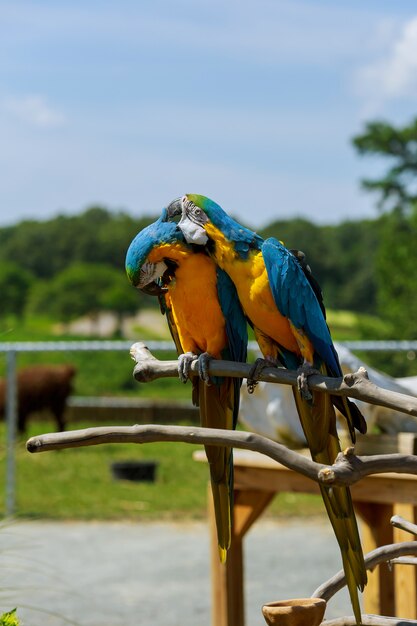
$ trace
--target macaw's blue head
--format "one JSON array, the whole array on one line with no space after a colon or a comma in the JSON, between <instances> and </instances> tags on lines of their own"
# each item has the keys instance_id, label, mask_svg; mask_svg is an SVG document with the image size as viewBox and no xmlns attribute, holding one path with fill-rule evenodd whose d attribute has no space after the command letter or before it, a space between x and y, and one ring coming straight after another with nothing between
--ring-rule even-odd
<instances>
[{"instance_id":1,"label":"macaw's blue head","mask_svg":"<svg viewBox=\"0 0 417 626\"><path fill-rule=\"evenodd\" d=\"M179 255L190 252L181 231L175 223L166 221L168 211L164 210L161 218L138 233L131 243L127 251L125 264L127 276L132 284L136 287L152 293L157 292L146 288L174 270Z\"/></svg>"},{"instance_id":2,"label":"macaw's blue head","mask_svg":"<svg viewBox=\"0 0 417 626\"><path fill-rule=\"evenodd\" d=\"M244 227L226 213L217 203L205 196L194 194L187 194L168 205L168 219L172 219L180 213L181 218L177 225L182 231L187 242L199 245L205 245L211 240L215 242L219 235L226 238L234 247L236 251L241 257L246 258L250 248L259 249L264 241L256 233Z\"/></svg>"}]
</instances>

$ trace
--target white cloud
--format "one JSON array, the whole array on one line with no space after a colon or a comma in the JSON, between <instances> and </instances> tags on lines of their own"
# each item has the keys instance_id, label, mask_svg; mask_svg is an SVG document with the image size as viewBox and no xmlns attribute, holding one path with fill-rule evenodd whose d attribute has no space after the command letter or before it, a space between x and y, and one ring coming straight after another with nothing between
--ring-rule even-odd
<instances>
[{"instance_id":1,"label":"white cloud","mask_svg":"<svg viewBox=\"0 0 417 626\"><path fill-rule=\"evenodd\" d=\"M44 97L39 95L28 95L21 97L9 97L3 100L3 108L14 117L32 126L42 128L55 128L61 126L65 123L65 116L60 112L49 105Z\"/></svg>"},{"instance_id":2,"label":"white cloud","mask_svg":"<svg viewBox=\"0 0 417 626\"><path fill-rule=\"evenodd\" d=\"M368 108L379 108L386 102L406 98L417 98L417 15L405 23L400 30L395 33L387 46L384 54L375 61L361 68L357 73L355 79L355 85L358 93L368 104Z\"/></svg>"}]
</instances>

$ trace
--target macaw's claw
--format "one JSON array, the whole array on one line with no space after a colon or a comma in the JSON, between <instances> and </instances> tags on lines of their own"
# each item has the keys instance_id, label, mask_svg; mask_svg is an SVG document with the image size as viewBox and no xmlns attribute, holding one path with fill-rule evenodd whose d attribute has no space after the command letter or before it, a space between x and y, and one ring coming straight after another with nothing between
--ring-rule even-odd
<instances>
[{"instance_id":1,"label":"macaw's claw","mask_svg":"<svg viewBox=\"0 0 417 626\"><path fill-rule=\"evenodd\" d=\"M253 394L258 382L259 377L263 370L268 367L272 367L276 365L275 361L273 359L263 358L257 358L254 363L251 369L247 378L247 389L249 394Z\"/></svg>"},{"instance_id":2,"label":"macaw's claw","mask_svg":"<svg viewBox=\"0 0 417 626\"><path fill-rule=\"evenodd\" d=\"M313 397L309 387L308 380L309 376L320 374L320 372L316 369L310 364L310 363L306 362L297 369L297 385L298 389L302 396L307 402L311 402Z\"/></svg>"},{"instance_id":3,"label":"macaw's claw","mask_svg":"<svg viewBox=\"0 0 417 626\"><path fill-rule=\"evenodd\" d=\"M189 374L192 362L198 359L198 356L190 352L182 354L178 357L178 372L180 380L185 384L189 378Z\"/></svg>"},{"instance_id":4,"label":"macaw's claw","mask_svg":"<svg viewBox=\"0 0 417 626\"><path fill-rule=\"evenodd\" d=\"M213 357L207 352L203 352L205 353L200 354L198 358L198 370L201 381L202 380L209 386L211 383L209 372L209 363Z\"/></svg>"}]
</instances>

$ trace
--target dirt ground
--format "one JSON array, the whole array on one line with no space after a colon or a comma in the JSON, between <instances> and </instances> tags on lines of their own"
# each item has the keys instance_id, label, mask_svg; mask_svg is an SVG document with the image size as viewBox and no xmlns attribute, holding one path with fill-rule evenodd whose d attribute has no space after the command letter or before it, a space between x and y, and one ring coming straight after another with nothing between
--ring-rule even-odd
<instances>
[{"instance_id":1,"label":"dirt ground","mask_svg":"<svg viewBox=\"0 0 417 626\"><path fill-rule=\"evenodd\" d=\"M0 608L4 611L17 607L23 626L63 626L68 623L88 626L210 626L209 538L207 525L203 523L55 523L34 521L9 524L0 529ZM310 595L318 585L340 569L340 558L331 530L324 521L286 522L260 521L248 534L245 545L246 619L247 626L265 626L261 611L261 604L275 600ZM329 604L326 617L351 614L347 595L341 591Z\"/></svg>"}]
</instances>

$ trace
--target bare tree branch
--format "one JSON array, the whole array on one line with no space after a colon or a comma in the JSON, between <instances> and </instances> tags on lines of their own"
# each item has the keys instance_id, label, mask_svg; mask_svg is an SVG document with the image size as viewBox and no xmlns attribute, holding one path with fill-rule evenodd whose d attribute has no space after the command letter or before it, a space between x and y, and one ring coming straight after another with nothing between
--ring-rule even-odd
<instances>
[{"instance_id":1,"label":"bare tree branch","mask_svg":"<svg viewBox=\"0 0 417 626\"><path fill-rule=\"evenodd\" d=\"M361 619L361 626L409 626L416 625L417 621L409 619L389 617L362 614ZM323 621L321 626L356 626L356 619L351 615L350 617L342 617Z\"/></svg>"},{"instance_id":2,"label":"bare tree branch","mask_svg":"<svg viewBox=\"0 0 417 626\"><path fill-rule=\"evenodd\" d=\"M314 481L328 485L336 486L351 485L367 475L386 472L409 473L417 473L417 457L399 454L356 457L353 453L353 448L348 448L338 456L334 464L329 466L314 462L308 458L280 444L260 435L248 432L196 427L152 425L100 427L56 433L51 433L33 437L27 441L27 450L32 453L58 449L97 445L108 443L134 443L138 444L161 441L167 441L209 445L228 446L256 451L269 457L288 468L300 473Z\"/></svg>"},{"instance_id":3,"label":"bare tree branch","mask_svg":"<svg viewBox=\"0 0 417 626\"><path fill-rule=\"evenodd\" d=\"M229 446L257 451L318 483L335 486L344 486L352 484L370 474L386 472L409 473L417 474L417 456L394 454L356 457L352 447L339 454L333 465L327 466L315 462L267 438L255 433L193 427L150 425L129 427L102 427L41 435L27 440L27 450L32 453L58 449L97 445L105 443L143 443L167 441L209 445ZM324 377L317 375L310 377L309 382L312 389L357 399L417 416L417 398L381 389L369 381L366 371L361 367L358 372L339 379ZM147 382L163 377L178 377L178 361L158 361L142 342L132 345L131 353L137 364L134 370L134 376L138 381ZM366 569L372 569L381 563L417 563L415 556L417 552L417 542L412 541L380 547L365 556ZM234 362L212 360L209 365L210 375L246 378L251 370L249 365ZM268 368L263 371L260 380L296 386L298 373L281 368ZM311 597L321 597L327 601L346 584L344 572L340 571L316 590ZM417 624L417 621L368 615L362 615L363 626L401 626ZM356 622L353 617L344 617L324 622L322 626L355 626ZM417 535L417 526L395 516L391 521L393 525ZM191 375L198 375L196 362L191 365Z\"/></svg>"},{"instance_id":4,"label":"bare tree branch","mask_svg":"<svg viewBox=\"0 0 417 626\"><path fill-rule=\"evenodd\" d=\"M413 541L409 542L405 542L385 545L374 550L365 555L365 561L366 569L372 570L379 564L387 562L394 562L391 560L404 556L413 556L417 554L417 542ZM346 585L345 573L341 569L338 573L318 587L313 593L311 597L315 597L322 598L328 601L341 589Z\"/></svg>"},{"instance_id":5,"label":"bare tree branch","mask_svg":"<svg viewBox=\"0 0 417 626\"><path fill-rule=\"evenodd\" d=\"M330 392L334 395L347 396L370 403L391 408L410 415L417 416L417 398L408 395L386 390L369 381L365 368L360 368L356 373L348 374L341 378L333 378L316 375L309 377L309 386L316 391ZM161 361L155 358L143 342L137 342L131 348L131 356L137 363L134 369L134 377L140 382L149 382L162 377L178 377L178 361ZM212 359L209 364L209 373L213 376L225 376L241 378L247 378L252 367L248 364ZM268 382L297 386L297 372L283 368L265 368L260 376L260 380ZM198 375L198 366L195 361L191 366L191 375Z\"/></svg>"},{"instance_id":6,"label":"bare tree branch","mask_svg":"<svg viewBox=\"0 0 417 626\"><path fill-rule=\"evenodd\" d=\"M393 526L415 535L417 535L417 525L406 520L401 517L401 516L396 515L391 517L390 522Z\"/></svg>"},{"instance_id":7,"label":"bare tree branch","mask_svg":"<svg viewBox=\"0 0 417 626\"><path fill-rule=\"evenodd\" d=\"M416 566L417 564L417 558L415 557L401 557L394 559L390 560L391 565L392 564L396 564L411 565Z\"/></svg>"}]
</instances>

